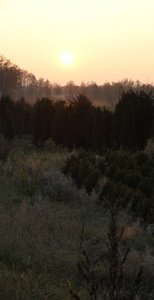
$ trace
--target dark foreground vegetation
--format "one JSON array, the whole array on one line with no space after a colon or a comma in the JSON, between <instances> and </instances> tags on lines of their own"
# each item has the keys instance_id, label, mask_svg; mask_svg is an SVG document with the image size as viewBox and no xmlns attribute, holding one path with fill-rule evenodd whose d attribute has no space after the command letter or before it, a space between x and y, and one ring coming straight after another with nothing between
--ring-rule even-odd
<instances>
[{"instance_id":1,"label":"dark foreground vegetation","mask_svg":"<svg viewBox=\"0 0 154 300\"><path fill-rule=\"evenodd\" d=\"M113 110L93 106L90 100L84 95L78 94L70 101L56 100L45 98L38 99L33 107L23 99L14 101L10 96L1 96L0 101L0 299L16 300L35 299L69 300L73 299L84 300L116 300L131 299L150 300L154 299L154 148L154 110L152 94L142 90L138 91L131 90L122 93L121 99Z\"/></svg>"},{"instance_id":2,"label":"dark foreground vegetation","mask_svg":"<svg viewBox=\"0 0 154 300\"><path fill-rule=\"evenodd\" d=\"M1 155L0 182L0 299L44 299L63 300L79 299L83 300L98 299L153 299L154 295L153 285L154 275L154 247L153 224L154 220L153 205L153 188L152 183L153 179L154 147L153 142L149 141L145 149L139 152L132 154L126 151L110 151L102 156L89 152L78 150L70 152L60 147L56 147L53 141L46 142L43 149L39 149L32 145L32 138L28 137L23 139L15 138L11 143L1 137L0 143Z\"/></svg>"}]
</instances>

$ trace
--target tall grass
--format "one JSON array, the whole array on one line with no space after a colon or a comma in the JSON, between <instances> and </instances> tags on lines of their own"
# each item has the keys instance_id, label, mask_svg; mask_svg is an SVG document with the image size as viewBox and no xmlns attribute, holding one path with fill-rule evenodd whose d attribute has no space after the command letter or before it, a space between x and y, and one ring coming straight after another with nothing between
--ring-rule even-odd
<instances>
[{"instance_id":1,"label":"tall grass","mask_svg":"<svg viewBox=\"0 0 154 300\"><path fill-rule=\"evenodd\" d=\"M81 249L84 249L88 256L99 287L98 300L102 299L104 286L108 287L109 281L109 274L108 261L109 253L107 245L108 236L107 236L110 217L109 211L105 208L103 203L98 203L98 193L95 189L88 195L84 189L78 189L70 177L66 178L62 172L66 158L70 155L66 150L59 149L39 151L32 146L29 139L22 141L16 140L5 160L1 160L0 179L0 299L35 299L70 300L71 296L69 292L68 281L71 285L73 291L78 292L81 299L88 300L87 287L77 267L79 261L81 257ZM138 220L134 221L127 212L121 211L118 218L117 229L125 227L121 241L120 251L121 255L130 247L130 252L124 267L126 295L132 286L140 266L144 267L143 280L144 284L138 294L139 299L153 299L154 295L153 284L154 274L153 270L154 248L154 238L151 231L142 228Z\"/></svg>"}]
</instances>

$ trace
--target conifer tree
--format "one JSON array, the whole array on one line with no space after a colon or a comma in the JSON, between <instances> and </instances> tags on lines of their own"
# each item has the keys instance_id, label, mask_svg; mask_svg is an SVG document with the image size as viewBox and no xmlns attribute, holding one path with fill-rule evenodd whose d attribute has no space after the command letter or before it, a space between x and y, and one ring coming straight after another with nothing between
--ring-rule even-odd
<instances>
[{"instance_id":1,"label":"conifer tree","mask_svg":"<svg viewBox=\"0 0 154 300\"><path fill-rule=\"evenodd\" d=\"M122 125L123 113L122 101L118 101L120 102L116 105L115 110L113 117L112 125L111 136L112 143L117 145L118 147L120 144L120 134Z\"/></svg>"},{"instance_id":2,"label":"conifer tree","mask_svg":"<svg viewBox=\"0 0 154 300\"><path fill-rule=\"evenodd\" d=\"M113 116L113 113L104 107L102 113L101 130L102 138L102 149L104 149L106 151L109 146L110 148L111 142L111 132Z\"/></svg>"},{"instance_id":3,"label":"conifer tree","mask_svg":"<svg viewBox=\"0 0 154 300\"><path fill-rule=\"evenodd\" d=\"M131 101L129 101L126 109L124 114L122 126L121 130L121 134L120 139L121 137L121 143L124 147L125 148L132 150L136 143L136 129L135 118L135 114L133 106Z\"/></svg>"},{"instance_id":4,"label":"conifer tree","mask_svg":"<svg viewBox=\"0 0 154 300\"><path fill-rule=\"evenodd\" d=\"M99 130L100 132L101 122L101 110L99 106L96 111L96 108L95 111L93 125L93 148L96 152L100 151L100 134Z\"/></svg>"},{"instance_id":5,"label":"conifer tree","mask_svg":"<svg viewBox=\"0 0 154 300\"><path fill-rule=\"evenodd\" d=\"M123 92L121 100L122 108L122 116L124 116L126 110L128 105L129 100L132 104L135 116L136 132L136 144L139 148L143 148L145 145L148 138L150 137L151 133L152 122L153 122L154 107L153 102L154 104L154 99L151 92L146 94L143 90L137 91L130 90L126 92Z\"/></svg>"},{"instance_id":6,"label":"conifer tree","mask_svg":"<svg viewBox=\"0 0 154 300\"><path fill-rule=\"evenodd\" d=\"M45 139L44 127L43 122L41 108L41 104L39 100L36 102L35 111L36 115L35 116L35 122L33 136L33 144L37 146L38 147L42 147L44 145Z\"/></svg>"},{"instance_id":7,"label":"conifer tree","mask_svg":"<svg viewBox=\"0 0 154 300\"><path fill-rule=\"evenodd\" d=\"M4 135L7 140L12 140L14 137L14 128L11 115L10 111L8 106L7 105L6 112L6 118L4 126Z\"/></svg>"}]
</instances>

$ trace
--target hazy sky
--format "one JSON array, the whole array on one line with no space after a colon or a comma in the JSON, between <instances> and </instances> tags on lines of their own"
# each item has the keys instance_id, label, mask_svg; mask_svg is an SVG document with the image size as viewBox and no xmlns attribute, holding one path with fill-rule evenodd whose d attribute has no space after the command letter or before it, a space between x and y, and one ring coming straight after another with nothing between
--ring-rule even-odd
<instances>
[{"instance_id":1,"label":"hazy sky","mask_svg":"<svg viewBox=\"0 0 154 300\"><path fill-rule=\"evenodd\" d=\"M138 79L143 82L154 82L154 0L82 0L7 0L0 0L0 53L18 65L19 67L35 74L37 78L42 77L54 82L65 84L72 79L78 85L82 81L87 82L94 81L100 84L107 82L117 81L126 78L135 80ZM63 65L60 59L61 54L66 51L71 52L74 58L73 63L68 66Z\"/></svg>"}]
</instances>

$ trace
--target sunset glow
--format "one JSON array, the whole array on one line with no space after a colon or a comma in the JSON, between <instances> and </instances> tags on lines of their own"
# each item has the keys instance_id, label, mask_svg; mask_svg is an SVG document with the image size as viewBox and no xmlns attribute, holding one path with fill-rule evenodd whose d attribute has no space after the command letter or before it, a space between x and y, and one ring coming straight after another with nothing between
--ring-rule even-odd
<instances>
[{"instance_id":1,"label":"sunset glow","mask_svg":"<svg viewBox=\"0 0 154 300\"><path fill-rule=\"evenodd\" d=\"M62 54L61 57L61 61L66 65L68 65L72 63L73 58L71 53L70 52L66 52Z\"/></svg>"},{"instance_id":2,"label":"sunset glow","mask_svg":"<svg viewBox=\"0 0 154 300\"><path fill-rule=\"evenodd\" d=\"M154 8L154 0L108 0L84 1L58 0L54 3L50 0L4 0L0 2L0 53L5 56L21 68L33 73L38 78L42 77L51 81L66 84L69 80L73 80L77 84L93 81L99 84L120 80L127 78L144 82L154 82L154 59L153 55L154 51L154 20L153 16ZM67 58L62 64L61 57L64 49L67 49L75 58L70 65L71 60ZM64 64L70 64L69 68L64 68Z\"/></svg>"}]
</instances>

